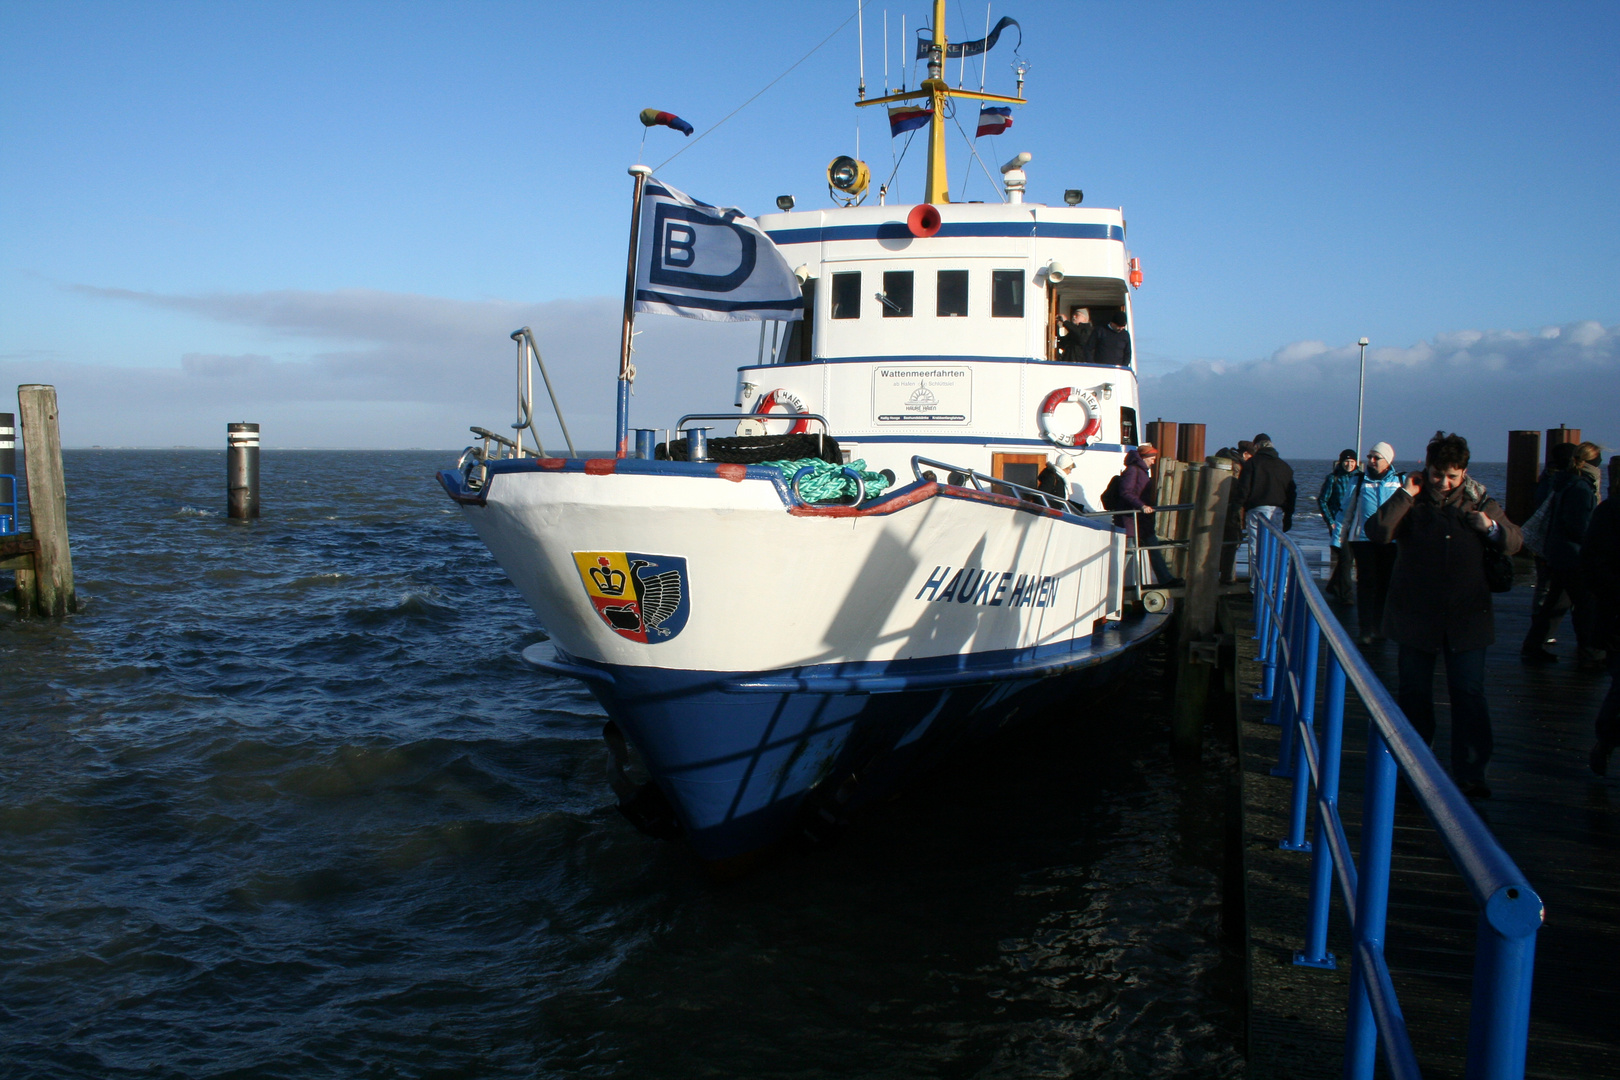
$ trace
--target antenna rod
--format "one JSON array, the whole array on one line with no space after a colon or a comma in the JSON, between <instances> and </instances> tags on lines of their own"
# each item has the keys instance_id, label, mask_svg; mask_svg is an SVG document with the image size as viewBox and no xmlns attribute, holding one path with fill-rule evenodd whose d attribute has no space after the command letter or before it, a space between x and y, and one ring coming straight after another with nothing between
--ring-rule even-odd
<instances>
[{"instance_id":1,"label":"antenna rod","mask_svg":"<svg viewBox=\"0 0 1620 1080\"><path fill-rule=\"evenodd\" d=\"M859 74L858 99L864 100L866 90L864 79L864 23L863 14L865 0L856 0L857 6L858 38Z\"/></svg>"},{"instance_id":2,"label":"antenna rod","mask_svg":"<svg viewBox=\"0 0 1620 1080\"><path fill-rule=\"evenodd\" d=\"M980 55L981 80L980 91L983 92L985 84L985 78L988 56L988 50ZM987 2L985 39L988 39L990 31L991 21L991 4Z\"/></svg>"},{"instance_id":3,"label":"antenna rod","mask_svg":"<svg viewBox=\"0 0 1620 1080\"><path fill-rule=\"evenodd\" d=\"M884 43L883 49L884 63L884 77L885 97L890 93L889 62L889 55L887 51L888 45L888 34L887 11L885 7L884 12L884 35L883 39Z\"/></svg>"}]
</instances>

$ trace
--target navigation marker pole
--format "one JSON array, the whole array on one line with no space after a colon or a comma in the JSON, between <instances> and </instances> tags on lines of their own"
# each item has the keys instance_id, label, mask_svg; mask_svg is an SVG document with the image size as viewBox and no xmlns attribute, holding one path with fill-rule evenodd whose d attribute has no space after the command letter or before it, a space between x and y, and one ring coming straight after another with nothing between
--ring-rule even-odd
<instances>
[{"instance_id":1,"label":"navigation marker pole","mask_svg":"<svg viewBox=\"0 0 1620 1080\"><path fill-rule=\"evenodd\" d=\"M1366 337L1361 337L1359 341L1360 351L1360 377L1358 387L1358 414L1356 440L1356 451L1358 467L1361 459L1365 376L1365 353L1370 340Z\"/></svg>"},{"instance_id":2,"label":"navigation marker pole","mask_svg":"<svg viewBox=\"0 0 1620 1080\"><path fill-rule=\"evenodd\" d=\"M634 368L631 361L641 208L645 184L653 169L638 163L627 170L634 178L633 208L627 262L627 274L621 338L621 350L616 413L615 444L615 456L622 459L630 456L628 417L630 392L634 374Z\"/></svg>"}]
</instances>

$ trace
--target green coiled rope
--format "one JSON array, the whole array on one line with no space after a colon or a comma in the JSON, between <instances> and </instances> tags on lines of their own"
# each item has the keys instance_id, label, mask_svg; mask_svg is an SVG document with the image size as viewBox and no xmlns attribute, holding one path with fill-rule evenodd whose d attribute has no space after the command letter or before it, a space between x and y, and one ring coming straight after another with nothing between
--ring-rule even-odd
<instances>
[{"instance_id":1,"label":"green coiled rope","mask_svg":"<svg viewBox=\"0 0 1620 1080\"><path fill-rule=\"evenodd\" d=\"M846 465L838 465L816 458L763 462L764 465L778 469L790 485L801 470L810 469L798 482L799 497L809 504L835 501L848 502L858 493L858 487L854 478L846 474L845 469L860 472L867 499L880 495L889 485L888 479L882 474L866 470L863 458L855 460Z\"/></svg>"}]
</instances>

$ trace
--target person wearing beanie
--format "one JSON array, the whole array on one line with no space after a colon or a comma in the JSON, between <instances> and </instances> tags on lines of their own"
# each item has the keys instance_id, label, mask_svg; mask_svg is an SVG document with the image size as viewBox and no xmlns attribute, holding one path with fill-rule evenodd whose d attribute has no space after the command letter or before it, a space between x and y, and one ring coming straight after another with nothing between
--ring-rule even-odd
<instances>
[{"instance_id":1,"label":"person wearing beanie","mask_svg":"<svg viewBox=\"0 0 1620 1080\"><path fill-rule=\"evenodd\" d=\"M1337 525L1351 490L1362 475L1358 466L1356 451L1351 447L1341 452L1334 467L1322 482L1317 498L1319 512L1330 537L1331 571L1325 592L1329 600L1341 604L1352 603L1351 565L1352 561L1349 551L1341 545L1337 533Z\"/></svg>"},{"instance_id":2,"label":"person wearing beanie","mask_svg":"<svg viewBox=\"0 0 1620 1080\"><path fill-rule=\"evenodd\" d=\"M1257 555L1261 518L1277 522L1285 532L1291 529L1296 497L1296 487L1292 468L1281 459L1269 436L1262 433L1253 439L1254 451L1234 485L1232 497L1243 509L1249 546L1250 578L1252 589L1258 562Z\"/></svg>"},{"instance_id":3,"label":"person wearing beanie","mask_svg":"<svg viewBox=\"0 0 1620 1080\"><path fill-rule=\"evenodd\" d=\"M1366 523L1373 518L1377 511L1404 483L1404 475L1393 471L1395 452L1389 442L1379 441L1366 453L1365 466L1348 496L1337 523L1336 537L1341 546L1349 550L1356 574L1356 604L1359 640L1368 645L1382 638L1381 628L1396 552L1394 545L1373 543L1366 535Z\"/></svg>"},{"instance_id":4,"label":"person wearing beanie","mask_svg":"<svg viewBox=\"0 0 1620 1080\"><path fill-rule=\"evenodd\" d=\"M1158 450L1150 443L1142 443L1127 454L1125 471L1118 477L1117 489L1111 481L1112 499L1106 490L1104 496L1106 509L1139 512L1132 514L1117 514L1113 520L1147 552L1152 572L1158 584L1170 587L1185 585L1184 580L1174 577L1162 553L1155 544L1157 538L1153 515L1155 501L1151 492L1153 467L1159 456Z\"/></svg>"},{"instance_id":5,"label":"person wearing beanie","mask_svg":"<svg viewBox=\"0 0 1620 1080\"><path fill-rule=\"evenodd\" d=\"M1068 488L1066 477L1075 469L1076 459L1071 455L1062 452L1050 455L1038 476L1036 486L1039 491L1067 500Z\"/></svg>"},{"instance_id":6,"label":"person wearing beanie","mask_svg":"<svg viewBox=\"0 0 1620 1080\"><path fill-rule=\"evenodd\" d=\"M1100 365L1130 367L1132 354L1130 336L1126 328L1126 316L1123 308L1110 309L1106 317L1106 324L1097 329L1094 339L1094 362Z\"/></svg>"}]
</instances>

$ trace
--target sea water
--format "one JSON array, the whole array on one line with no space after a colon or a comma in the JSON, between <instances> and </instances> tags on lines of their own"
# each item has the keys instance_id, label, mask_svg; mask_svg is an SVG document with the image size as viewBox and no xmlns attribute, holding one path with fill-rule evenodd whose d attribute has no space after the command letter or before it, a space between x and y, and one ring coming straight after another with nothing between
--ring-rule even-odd
<instances>
[{"instance_id":1,"label":"sea water","mask_svg":"<svg viewBox=\"0 0 1620 1080\"><path fill-rule=\"evenodd\" d=\"M227 521L223 451L67 451L65 463L80 613L61 621L21 621L0 609L0 1068L5 1077L950 1077L1229 1076L1241 1073L1241 956L1222 951L1222 824L1232 759L1216 744L1192 764L1170 758L1160 655L1122 692L1078 701L1023 724L865 815L829 849L781 852L738 881L714 882L682 846L641 836L613 808L599 706L579 684L529 669L518 654L544 631L433 479L454 453L264 451L261 520Z\"/></svg>"}]
</instances>

